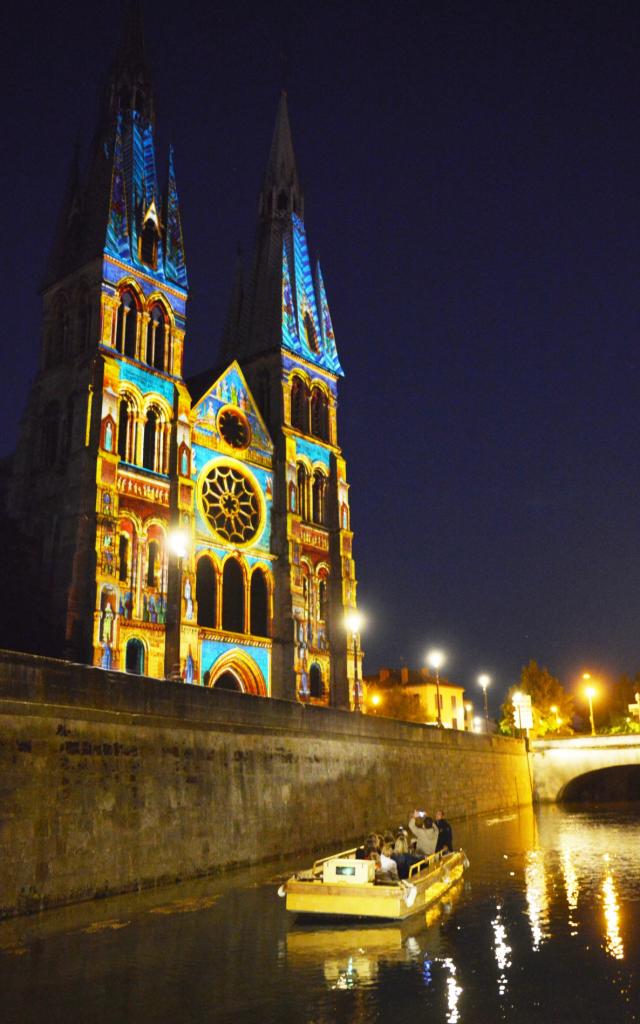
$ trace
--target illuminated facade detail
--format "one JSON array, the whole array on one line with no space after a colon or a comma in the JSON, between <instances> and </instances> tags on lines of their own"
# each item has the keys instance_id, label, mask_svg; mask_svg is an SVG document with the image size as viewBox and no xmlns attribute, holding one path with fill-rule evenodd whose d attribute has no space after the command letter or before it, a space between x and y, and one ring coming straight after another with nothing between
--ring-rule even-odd
<instances>
[{"instance_id":1,"label":"illuminated facade detail","mask_svg":"<svg viewBox=\"0 0 640 1024\"><path fill-rule=\"evenodd\" d=\"M40 650L107 668L266 695L353 707L354 673L362 670L351 654L343 616L357 601L345 460L337 443L338 379L342 375L322 274L310 261L285 97L281 101L262 194L253 272L246 292L237 278L224 337L224 370L184 382L183 361L188 284L173 152L169 153L165 187L160 188L157 171L154 98L145 61L139 4L131 4L123 44L111 72L86 177L74 163L44 286L41 369L30 398L14 469L9 502L26 552L24 587L39 623Z\"/></svg>"},{"instance_id":2,"label":"illuminated facade detail","mask_svg":"<svg viewBox=\"0 0 640 1024\"><path fill-rule=\"evenodd\" d=\"M338 380L342 373L323 279L319 266L312 268L304 222L304 203L294 156L285 95L281 96L274 135L260 198L260 210L250 285L241 295L236 289L223 345L223 360L238 359L274 441L274 515L271 539L275 590L273 636L279 640L273 651L273 677L281 697L353 707L355 670L361 679L361 652L359 645L355 663L344 621L345 613L356 606L356 582L345 462L338 444L337 421Z\"/></svg>"},{"instance_id":3,"label":"illuminated facade detail","mask_svg":"<svg viewBox=\"0 0 640 1024\"><path fill-rule=\"evenodd\" d=\"M260 502L257 489L250 479L242 472L230 465L221 462L209 471L202 482L200 498L205 517L213 531L224 540L243 545L251 541L258 531L260 522Z\"/></svg>"}]
</instances>

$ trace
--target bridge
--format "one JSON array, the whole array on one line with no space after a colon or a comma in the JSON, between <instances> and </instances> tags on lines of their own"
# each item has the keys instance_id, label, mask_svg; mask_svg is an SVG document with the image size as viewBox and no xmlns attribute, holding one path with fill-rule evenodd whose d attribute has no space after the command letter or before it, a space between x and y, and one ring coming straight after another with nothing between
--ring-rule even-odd
<instances>
[{"instance_id":1,"label":"bridge","mask_svg":"<svg viewBox=\"0 0 640 1024\"><path fill-rule=\"evenodd\" d=\"M570 799L578 781L586 782L585 777L597 772L625 769L640 775L640 735L617 735L531 741L530 756L532 768L534 799L541 802L555 802Z\"/></svg>"}]
</instances>

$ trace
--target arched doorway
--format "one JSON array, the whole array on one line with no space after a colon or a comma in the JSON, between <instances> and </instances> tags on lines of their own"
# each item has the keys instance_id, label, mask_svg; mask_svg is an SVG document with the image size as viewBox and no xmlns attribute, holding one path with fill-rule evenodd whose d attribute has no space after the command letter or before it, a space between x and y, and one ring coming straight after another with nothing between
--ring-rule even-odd
<instances>
[{"instance_id":1,"label":"arched doorway","mask_svg":"<svg viewBox=\"0 0 640 1024\"><path fill-rule=\"evenodd\" d=\"M229 690L238 692L242 692L242 687L234 674L230 671L226 671L221 675L219 676L213 684L214 688Z\"/></svg>"},{"instance_id":2,"label":"arched doorway","mask_svg":"<svg viewBox=\"0 0 640 1024\"><path fill-rule=\"evenodd\" d=\"M125 660L125 667L127 672L138 674L144 674L144 644L138 639L132 639L127 642Z\"/></svg>"},{"instance_id":3,"label":"arched doorway","mask_svg":"<svg viewBox=\"0 0 640 1024\"><path fill-rule=\"evenodd\" d=\"M235 648L223 655L203 673L203 684L211 687L232 690L258 696L268 696L268 667L264 673L259 666L246 652Z\"/></svg>"}]
</instances>

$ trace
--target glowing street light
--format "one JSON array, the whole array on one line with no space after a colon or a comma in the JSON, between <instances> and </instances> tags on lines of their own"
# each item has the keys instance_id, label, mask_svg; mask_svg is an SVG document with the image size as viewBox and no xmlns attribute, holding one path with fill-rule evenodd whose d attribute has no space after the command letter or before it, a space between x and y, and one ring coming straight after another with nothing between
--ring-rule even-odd
<instances>
[{"instance_id":1,"label":"glowing street light","mask_svg":"<svg viewBox=\"0 0 640 1024\"><path fill-rule=\"evenodd\" d=\"M354 685L353 696L354 710L361 710L362 701L360 688L358 678L358 637L364 621L362 615L354 608L346 612L344 621L346 630L352 635L354 664Z\"/></svg>"},{"instance_id":2,"label":"glowing street light","mask_svg":"<svg viewBox=\"0 0 640 1024\"><path fill-rule=\"evenodd\" d=\"M487 689L491 682L491 678L488 674L484 673L479 675L477 681L483 690L484 702L485 732L489 732L488 717Z\"/></svg>"},{"instance_id":3,"label":"glowing street light","mask_svg":"<svg viewBox=\"0 0 640 1024\"><path fill-rule=\"evenodd\" d=\"M584 673L582 677L584 681L590 683L585 688L584 692L588 699L589 705L589 711L591 730L591 735L594 736L596 735L593 710L593 699L597 692L596 688L590 684L591 676L589 673Z\"/></svg>"},{"instance_id":4,"label":"glowing street light","mask_svg":"<svg viewBox=\"0 0 640 1024\"><path fill-rule=\"evenodd\" d=\"M370 701L374 709L374 713L376 713L378 708L381 703L381 697L379 693L374 693L371 697Z\"/></svg>"},{"instance_id":5,"label":"glowing street light","mask_svg":"<svg viewBox=\"0 0 640 1024\"><path fill-rule=\"evenodd\" d=\"M167 541L169 549L173 555L180 560L185 558L189 549L189 534L183 529L179 527L170 530L167 536Z\"/></svg>"},{"instance_id":6,"label":"glowing street light","mask_svg":"<svg viewBox=\"0 0 640 1024\"><path fill-rule=\"evenodd\" d=\"M550 711L555 715L556 723L556 729L558 729L560 725L562 720L558 717L558 709L557 705L550 705Z\"/></svg>"},{"instance_id":7,"label":"glowing street light","mask_svg":"<svg viewBox=\"0 0 640 1024\"><path fill-rule=\"evenodd\" d=\"M437 717L437 727L442 728L441 706L439 684L439 669L445 661L445 657L442 651L435 649L431 649L427 655L427 663L429 667L435 670L436 678Z\"/></svg>"}]
</instances>

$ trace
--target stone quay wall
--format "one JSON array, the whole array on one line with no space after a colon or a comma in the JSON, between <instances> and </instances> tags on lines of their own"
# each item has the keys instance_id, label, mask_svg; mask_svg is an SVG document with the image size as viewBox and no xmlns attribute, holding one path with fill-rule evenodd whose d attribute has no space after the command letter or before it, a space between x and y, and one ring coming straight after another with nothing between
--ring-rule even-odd
<instances>
[{"instance_id":1,"label":"stone quay wall","mask_svg":"<svg viewBox=\"0 0 640 1024\"><path fill-rule=\"evenodd\" d=\"M0 917L183 879L282 856L346 846L369 831L406 821L412 808L444 808L450 820L531 803L531 785L524 743L509 739L444 730L353 713L144 678L0 650Z\"/></svg>"}]
</instances>

